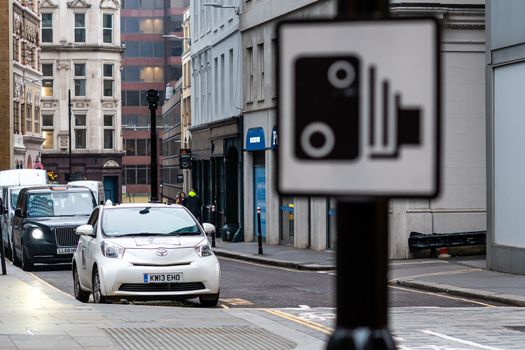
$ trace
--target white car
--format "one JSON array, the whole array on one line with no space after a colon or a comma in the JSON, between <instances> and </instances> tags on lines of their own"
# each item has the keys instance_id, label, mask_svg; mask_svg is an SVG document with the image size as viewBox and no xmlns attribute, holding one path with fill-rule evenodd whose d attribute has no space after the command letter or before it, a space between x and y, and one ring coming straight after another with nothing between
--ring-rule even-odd
<instances>
[{"instance_id":1,"label":"white car","mask_svg":"<svg viewBox=\"0 0 525 350\"><path fill-rule=\"evenodd\" d=\"M104 303L115 299L144 300L188 299L198 297L202 306L216 306L219 300L220 284L220 265L209 244L207 235L215 229L213 225L206 223L202 226L184 206L150 203L136 203L138 204L102 205L95 208L86 225L79 226L76 231L80 236L72 265L75 298L86 303L91 293L95 303Z\"/></svg>"}]
</instances>

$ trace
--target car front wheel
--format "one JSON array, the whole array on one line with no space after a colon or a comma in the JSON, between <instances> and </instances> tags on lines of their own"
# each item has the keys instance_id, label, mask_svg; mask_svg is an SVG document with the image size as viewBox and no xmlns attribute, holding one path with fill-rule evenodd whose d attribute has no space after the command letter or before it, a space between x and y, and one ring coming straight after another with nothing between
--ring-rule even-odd
<instances>
[{"instance_id":1,"label":"car front wheel","mask_svg":"<svg viewBox=\"0 0 525 350\"><path fill-rule=\"evenodd\" d=\"M33 270L34 266L33 262L30 260L26 252L26 250L23 244L22 245L22 263L21 261L22 269L25 271L31 271Z\"/></svg>"},{"instance_id":2,"label":"car front wheel","mask_svg":"<svg viewBox=\"0 0 525 350\"><path fill-rule=\"evenodd\" d=\"M80 301L84 303L88 302L90 294L91 293L82 290L80 284L77 268L75 266L73 270L74 291L75 298Z\"/></svg>"},{"instance_id":3,"label":"car front wheel","mask_svg":"<svg viewBox=\"0 0 525 350\"><path fill-rule=\"evenodd\" d=\"M205 307L213 307L217 306L219 299L219 293L215 294L214 294L199 296L199 300L201 305Z\"/></svg>"},{"instance_id":4,"label":"car front wheel","mask_svg":"<svg viewBox=\"0 0 525 350\"><path fill-rule=\"evenodd\" d=\"M100 279L99 275L98 270L95 270L93 278L93 299L95 303L107 303L107 301L105 297L102 293L101 288Z\"/></svg>"}]
</instances>

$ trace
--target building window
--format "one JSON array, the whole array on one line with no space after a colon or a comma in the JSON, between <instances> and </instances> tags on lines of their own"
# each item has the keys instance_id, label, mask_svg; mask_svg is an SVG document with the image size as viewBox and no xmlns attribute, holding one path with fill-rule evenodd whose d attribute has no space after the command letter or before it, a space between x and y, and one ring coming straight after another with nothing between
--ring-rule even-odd
<instances>
[{"instance_id":1,"label":"building window","mask_svg":"<svg viewBox=\"0 0 525 350\"><path fill-rule=\"evenodd\" d=\"M257 83L258 90L257 94L258 100L264 100L264 76L265 72L264 63L264 44L258 44L257 47L257 51L258 59L257 57L258 77L258 85Z\"/></svg>"},{"instance_id":2,"label":"building window","mask_svg":"<svg viewBox=\"0 0 525 350\"><path fill-rule=\"evenodd\" d=\"M41 35L43 44L44 43L49 43L53 42L53 30L52 26L53 22L52 13L42 13L42 22L41 27L42 35Z\"/></svg>"},{"instance_id":3,"label":"building window","mask_svg":"<svg viewBox=\"0 0 525 350\"><path fill-rule=\"evenodd\" d=\"M42 64L42 72L43 76L42 85L42 95L46 97L52 97L53 95L53 64L45 63L46 64Z\"/></svg>"},{"instance_id":4,"label":"building window","mask_svg":"<svg viewBox=\"0 0 525 350\"><path fill-rule=\"evenodd\" d=\"M86 96L86 64L74 64L74 74L75 78L74 80L75 92L75 96Z\"/></svg>"},{"instance_id":5,"label":"building window","mask_svg":"<svg viewBox=\"0 0 525 350\"><path fill-rule=\"evenodd\" d=\"M106 43L112 43L113 41L113 15L111 14L103 14L103 42Z\"/></svg>"},{"instance_id":6,"label":"building window","mask_svg":"<svg viewBox=\"0 0 525 350\"><path fill-rule=\"evenodd\" d=\"M33 132L32 124L33 120L33 107L31 99L31 95L27 95L26 105L25 132Z\"/></svg>"},{"instance_id":7,"label":"building window","mask_svg":"<svg viewBox=\"0 0 525 350\"><path fill-rule=\"evenodd\" d=\"M18 102L14 102L13 111L13 117L14 133L16 134L20 134L20 103Z\"/></svg>"},{"instance_id":8,"label":"building window","mask_svg":"<svg viewBox=\"0 0 525 350\"><path fill-rule=\"evenodd\" d=\"M248 78L247 85L247 101L248 103L253 102L253 85L254 81L253 60L253 49L254 48L251 47L247 48L247 74Z\"/></svg>"},{"instance_id":9,"label":"building window","mask_svg":"<svg viewBox=\"0 0 525 350\"><path fill-rule=\"evenodd\" d=\"M13 40L13 58L16 62L20 62L20 41L18 37L14 35Z\"/></svg>"},{"instance_id":10,"label":"building window","mask_svg":"<svg viewBox=\"0 0 525 350\"><path fill-rule=\"evenodd\" d=\"M103 72L104 78L103 85L104 83L103 90L103 96L108 97L113 97L113 88L114 82L113 77L114 65L112 64L104 64L103 67Z\"/></svg>"},{"instance_id":11,"label":"building window","mask_svg":"<svg viewBox=\"0 0 525 350\"><path fill-rule=\"evenodd\" d=\"M75 126L75 148L78 149L86 149L86 138L87 128L86 115L79 114L75 114L74 118Z\"/></svg>"},{"instance_id":12,"label":"building window","mask_svg":"<svg viewBox=\"0 0 525 350\"><path fill-rule=\"evenodd\" d=\"M85 42L86 38L85 15L84 13L75 13L74 16L74 34L75 42Z\"/></svg>"},{"instance_id":13,"label":"building window","mask_svg":"<svg viewBox=\"0 0 525 350\"><path fill-rule=\"evenodd\" d=\"M112 115L104 115L104 149L113 149L114 147L114 116Z\"/></svg>"},{"instance_id":14,"label":"building window","mask_svg":"<svg viewBox=\"0 0 525 350\"><path fill-rule=\"evenodd\" d=\"M54 124L53 119L53 115L49 115L46 114L42 115L42 135L45 140L44 141L43 145L43 149L53 149L54 143L53 144L54 139L53 126Z\"/></svg>"},{"instance_id":15,"label":"building window","mask_svg":"<svg viewBox=\"0 0 525 350\"><path fill-rule=\"evenodd\" d=\"M38 134L40 134L41 130L40 129L40 122L41 118L40 111L40 100L38 99L35 100L34 111L34 132Z\"/></svg>"}]
</instances>

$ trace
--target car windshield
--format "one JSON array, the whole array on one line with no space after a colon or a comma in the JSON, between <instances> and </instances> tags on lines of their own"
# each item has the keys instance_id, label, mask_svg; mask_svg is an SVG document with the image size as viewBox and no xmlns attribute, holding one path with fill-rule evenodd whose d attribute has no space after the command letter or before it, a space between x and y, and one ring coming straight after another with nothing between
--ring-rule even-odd
<instances>
[{"instance_id":1,"label":"car windshield","mask_svg":"<svg viewBox=\"0 0 525 350\"><path fill-rule=\"evenodd\" d=\"M12 189L11 192L11 205L12 209L16 209L17 202L19 194L21 190L21 188L17 189Z\"/></svg>"},{"instance_id":2,"label":"car windshield","mask_svg":"<svg viewBox=\"0 0 525 350\"><path fill-rule=\"evenodd\" d=\"M27 217L50 217L67 216L90 215L95 205L91 192L87 190L85 191L71 191L49 192L29 193L27 200Z\"/></svg>"},{"instance_id":3,"label":"car windshield","mask_svg":"<svg viewBox=\"0 0 525 350\"><path fill-rule=\"evenodd\" d=\"M195 221L183 208L169 207L155 207L143 206L145 207L111 208L104 210L102 221L102 229L105 235L110 237L144 235L142 236L157 235L171 236L188 235L200 235L201 233Z\"/></svg>"}]
</instances>

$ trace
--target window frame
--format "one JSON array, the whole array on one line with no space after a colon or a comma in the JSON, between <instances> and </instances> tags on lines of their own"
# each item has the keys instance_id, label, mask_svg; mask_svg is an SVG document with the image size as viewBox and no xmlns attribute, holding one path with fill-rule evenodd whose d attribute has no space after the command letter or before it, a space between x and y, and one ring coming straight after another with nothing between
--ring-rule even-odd
<instances>
[{"instance_id":1,"label":"window frame","mask_svg":"<svg viewBox=\"0 0 525 350\"><path fill-rule=\"evenodd\" d=\"M87 119L87 112L83 111L84 112L75 112L74 115L74 121L73 119L74 127L74 148L77 150L85 150L88 148L87 145L88 134ZM84 137L84 147L78 147L77 136L77 131L83 131ZM84 125L80 124L77 124L77 117L81 116L85 117L84 118Z\"/></svg>"},{"instance_id":2,"label":"window frame","mask_svg":"<svg viewBox=\"0 0 525 350\"><path fill-rule=\"evenodd\" d=\"M86 13L84 12L76 12L72 15L74 16L74 22L73 20L74 28L74 42L77 43L85 43L87 42L86 33L87 35L86 24ZM83 26L77 26L77 16L82 16L83 18ZM77 30L79 34L82 33L83 39L84 40L77 40Z\"/></svg>"},{"instance_id":3,"label":"window frame","mask_svg":"<svg viewBox=\"0 0 525 350\"><path fill-rule=\"evenodd\" d=\"M73 73L74 85L73 83L74 89L74 96L77 97L86 97L87 91L87 63L83 62L74 62L73 65L73 69L74 69ZM82 66L84 67L83 71L83 75L77 75L77 66ZM78 87L80 91L77 91L77 81L80 83L84 82L83 83L83 88L84 90L82 95L81 93L81 86Z\"/></svg>"},{"instance_id":4,"label":"window frame","mask_svg":"<svg viewBox=\"0 0 525 350\"><path fill-rule=\"evenodd\" d=\"M114 15L111 13L103 13L102 16L102 25L103 23L102 30L102 42L105 44L112 44L113 42L113 37L114 19ZM106 16L110 16L111 27L106 27L105 24L105 20ZM106 32L108 32L109 31L110 37L109 41L106 41Z\"/></svg>"},{"instance_id":5,"label":"window frame","mask_svg":"<svg viewBox=\"0 0 525 350\"><path fill-rule=\"evenodd\" d=\"M41 14L41 42L44 43L53 43L53 13L51 12L44 12L42 13ZM46 16L49 15L51 24L49 28L49 26L44 26L44 16ZM50 39L52 39L48 41L43 39L47 36L43 34L46 30L47 33L49 30L50 34Z\"/></svg>"}]
</instances>

